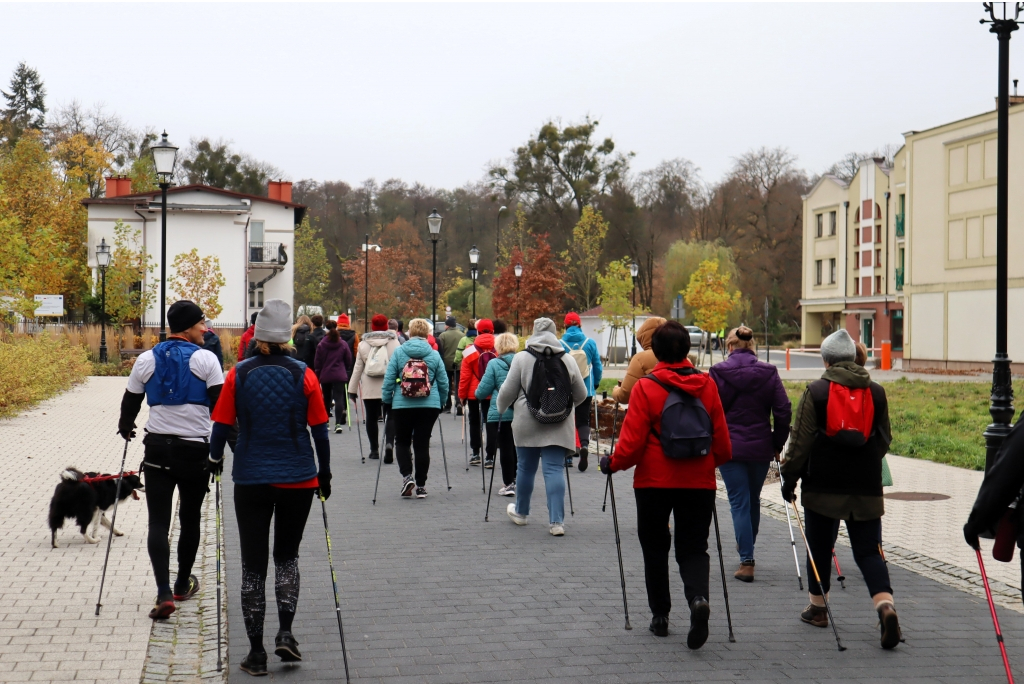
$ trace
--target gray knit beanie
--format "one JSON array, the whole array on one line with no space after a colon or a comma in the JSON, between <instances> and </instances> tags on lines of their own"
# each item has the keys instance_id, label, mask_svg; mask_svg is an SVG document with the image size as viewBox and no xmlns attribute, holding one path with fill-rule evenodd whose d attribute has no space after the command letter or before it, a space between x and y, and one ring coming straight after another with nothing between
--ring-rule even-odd
<instances>
[{"instance_id":1,"label":"gray knit beanie","mask_svg":"<svg viewBox=\"0 0 1024 685\"><path fill-rule=\"evenodd\" d=\"M291 337L291 305L280 299L272 299L267 301L256 318L254 336L256 340L271 343L288 343Z\"/></svg>"},{"instance_id":2,"label":"gray knit beanie","mask_svg":"<svg viewBox=\"0 0 1024 685\"><path fill-rule=\"evenodd\" d=\"M845 361L854 361L856 356L856 349L854 341L845 329L839 329L824 340L821 345L821 355L824 361L830 365Z\"/></svg>"}]
</instances>

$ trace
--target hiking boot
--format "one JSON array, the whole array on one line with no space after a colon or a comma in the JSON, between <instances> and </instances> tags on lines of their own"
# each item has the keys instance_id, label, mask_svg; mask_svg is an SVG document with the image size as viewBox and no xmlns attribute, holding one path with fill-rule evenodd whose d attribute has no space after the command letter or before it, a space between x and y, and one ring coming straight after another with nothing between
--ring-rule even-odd
<instances>
[{"instance_id":1,"label":"hiking boot","mask_svg":"<svg viewBox=\"0 0 1024 685\"><path fill-rule=\"evenodd\" d=\"M579 451L579 459L578 470L581 472L585 472L588 467L588 449L585 447L581 447Z\"/></svg>"},{"instance_id":2,"label":"hiking boot","mask_svg":"<svg viewBox=\"0 0 1024 685\"><path fill-rule=\"evenodd\" d=\"M425 499L428 493L425 487L421 486L416 488L415 495L417 499Z\"/></svg>"},{"instance_id":3,"label":"hiking boot","mask_svg":"<svg viewBox=\"0 0 1024 685\"><path fill-rule=\"evenodd\" d=\"M734 574L734 578L743 582L752 583L754 579L755 562L752 560L741 562L739 569Z\"/></svg>"},{"instance_id":4,"label":"hiking boot","mask_svg":"<svg viewBox=\"0 0 1024 685\"><path fill-rule=\"evenodd\" d=\"M495 464L494 463L494 459L486 459L484 463L484 468L487 469L493 469Z\"/></svg>"},{"instance_id":5,"label":"hiking boot","mask_svg":"<svg viewBox=\"0 0 1024 685\"><path fill-rule=\"evenodd\" d=\"M377 450L371 450L368 456L369 459L373 460L380 459L379 454Z\"/></svg>"},{"instance_id":6,"label":"hiking boot","mask_svg":"<svg viewBox=\"0 0 1024 685\"><path fill-rule=\"evenodd\" d=\"M520 515L516 511L516 507L515 503L510 503L507 507L506 511L509 518L517 525L523 526L527 524L527 516Z\"/></svg>"},{"instance_id":7,"label":"hiking boot","mask_svg":"<svg viewBox=\"0 0 1024 685\"><path fill-rule=\"evenodd\" d=\"M550 525L549 531L552 536L564 536L565 530L563 524L559 523L555 523Z\"/></svg>"},{"instance_id":8,"label":"hiking boot","mask_svg":"<svg viewBox=\"0 0 1024 685\"><path fill-rule=\"evenodd\" d=\"M879 618L881 632L880 639L880 644L883 649L892 649L896 647L901 640L901 632L898 619L897 614L892 604L885 602L878 607L877 611Z\"/></svg>"},{"instance_id":9,"label":"hiking boot","mask_svg":"<svg viewBox=\"0 0 1024 685\"><path fill-rule=\"evenodd\" d=\"M691 615L690 620L691 624L687 639L687 646L691 649L698 649L705 644L709 634L708 624L710 613L710 607L706 599L701 596L696 596L690 604Z\"/></svg>"},{"instance_id":10,"label":"hiking boot","mask_svg":"<svg viewBox=\"0 0 1024 685\"><path fill-rule=\"evenodd\" d=\"M283 662L295 662L303 660L298 648L298 644L294 637L290 631L280 630L275 639L275 654L281 658Z\"/></svg>"},{"instance_id":11,"label":"hiking boot","mask_svg":"<svg viewBox=\"0 0 1024 685\"><path fill-rule=\"evenodd\" d=\"M189 575L186 585L180 588L176 582L174 589L173 598L176 601L184 601L189 599L194 596L199 589L199 581L195 575Z\"/></svg>"},{"instance_id":12,"label":"hiking boot","mask_svg":"<svg viewBox=\"0 0 1024 685\"><path fill-rule=\"evenodd\" d=\"M471 455L469 463L470 466L480 466L481 462L481 458L479 454L475 453Z\"/></svg>"},{"instance_id":13,"label":"hiking boot","mask_svg":"<svg viewBox=\"0 0 1024 685\"><path fill-rule=\"evenodd\" d=\"M412 497L415 489L415 482L414 478L411 474L404 477L401 493L402 497L408 498Z\"/></svg>"},{"instance_id":14,"label":"hiking boot","mask_svg":"<svg viewBox=\"0 0 1024 685\"><path fill-rule=\"evenodd\" d=\"M165 619L175 612L176 608L173 599L172 595L157 597L154 608L149 613L149 618L153 620L160 620Z\"/></svg>"},{"instance_id":15,"label":"hiking boot","mask_svg":"<svg viewBox=\"0 0 1024 685\"><path fill-rule=\"evenodd\" d=\"M828 626L828 618L827 609L823 606L819 607L810 603L800 615L800 619L804 622L814 626L824 628Z\"/></svg>"},{"instance_id":16,"label":"hiking boot","mask_svg":"<svg viewBox=\"0 0 1024 685\"><path fill-rule=\"evenodd\" d=\"M267 676L267 653L263 651L250 650L249 654L241 661L240 668L247 673L254 676Z\"/></svg>"},{"instance_id":17,"label":"hiking boot","mask_svg":"<svg viewBox=\"0 0 1024 685\"><path fill-rule=\"evenodd\" d=\"M514 480L513 482L501 488L498 492L499 496L514 497L515 495L515 489L516 485Z\"/></svg>"},{"instance_id":18,"label":"hiking boot","mask_svg":"<svg viewBox=\"0 0 1024 685\"><path fill-rule=\"evenodd\" d=\"M668 634L668 616L654 616L649 627L649 630L659 637L666 637Z\"/></svg>"},{"instance_id":19,"label":"hiking boot","mask_svg":"<svg viewBox=\"0 0 1024 685\"><path fill-rule=\"evenodd\" d=\"M394 452L393 445L389 444L385 444L384 464L392 464L394 461Z\"/></svg>"}]
</instances>

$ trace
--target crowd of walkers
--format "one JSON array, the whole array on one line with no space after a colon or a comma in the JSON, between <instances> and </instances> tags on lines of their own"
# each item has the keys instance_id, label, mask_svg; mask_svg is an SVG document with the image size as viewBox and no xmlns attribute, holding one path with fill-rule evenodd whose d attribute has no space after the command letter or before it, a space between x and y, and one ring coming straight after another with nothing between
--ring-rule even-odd
<instances>
[{"instance_id":1,"label":"crowd of walkers","mask_svg":"<svg viewBox=\"0 0 1024 685\"><path fill-rule=\"evenodd\" d=\"M219 480L226 445L231 446L234 502L241 548L241 605L250 651L240 666L254 676L268 673L263 637L271 523L279 627L273 647L284 662L302 660L291 626L297 610L300 581L298 551L314 494L325 500L331 496L330 421L336 433L352 422L367 435L370 459L398 465L401 498L426 499L432 434L442 411L462 417L468 465L500 469L507 516L518 527L528 524L537 472L542 471L550 535L565 535L565 498L569 467L588 468L592 417L599 423L595 401L604 371L596 342L584 333L578 313L567 313L561 338L551 318L537 318L527 340L509 332L502 320L478 319L464 330L449 316L438 336L426 319L400 320L374 314L369 331L360 336L343 313L335 320L303 315L293 321L289 303L270 299L239 340L238 363L224 377L221 344L199 307L184 300L168 309L171 338L138 357L122 402L118 433L130 441L143 400L149 403L144 466L150 522L148 546L158 592L151 619L165 619L200 589L193 567L199 541L200 512L211 476ZM717 470L728 493L738 564L733 579L754 583L762 487L774 463L788 510L791 505L805 543L809 602L798 618L815 627L828 627L831 560L840 525L844 523L879 621L881 647L892 650L901 638L890 579L881 550L882 461L891 440L886 394L864 367L866 352L842 329L822 341L823 376L806 387L795 417L776 367L757 358L751 329L741 325L724 336L728 358L704 373L691 363L689 332L677 322L650 317L636 333L642 351L631 358L625 377L611 390L617 421L624 404L619 435L610 453L596 456L610 487L613 473L631 469L652 633L666 637L670 626L669 555L675 533L675 555L689 612L688 647L698 649L708 640L711 610L709 536L716 510ZM977 505L964 532L969 544L993 526L1024 480L1020 459L999 462L1007 477L987 482L989 506ZM179 490L178 573L171 584L169 538L174 488ZM801 519L795 505L798 483L805 517Z\"/></svg>"}]
</instances>

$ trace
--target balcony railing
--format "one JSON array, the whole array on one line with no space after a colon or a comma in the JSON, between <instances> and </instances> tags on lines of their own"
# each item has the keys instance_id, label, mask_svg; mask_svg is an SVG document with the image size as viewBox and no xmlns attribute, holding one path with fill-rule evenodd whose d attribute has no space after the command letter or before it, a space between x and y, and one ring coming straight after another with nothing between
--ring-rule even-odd
<instances>
[{"instance_id":1,"label":"balcony railing","mask_svg":"<svg viewBox=\"0 0 1024 685\"><path fill-rule=\"evenodd\" d=\"M249 263L271 266L283 266L287 261L287 257L281 248L281 243L255 242L249 242Z\"/></svg>"},{"instance_id":2,"label":"balcony railing","mask_svg":"<svg viewBox=\"0 0 1024 685\"><path fill-rule=\"evenodd\" d=\"M904 287L904 269L903 267L895 269L895 289L898 291L902 291Z\"/></svg>"},{"instance_id":3,"label":"balcony railing","mask_svg":"<svg viewBox=\"0 0 1024 685\"><path fill-rule=\"evenodd\" d=\"M905 236L905 215L901 214L897 214L895 218L895 225L896 235L899 239Z\"/></svg>"}]
</instances>

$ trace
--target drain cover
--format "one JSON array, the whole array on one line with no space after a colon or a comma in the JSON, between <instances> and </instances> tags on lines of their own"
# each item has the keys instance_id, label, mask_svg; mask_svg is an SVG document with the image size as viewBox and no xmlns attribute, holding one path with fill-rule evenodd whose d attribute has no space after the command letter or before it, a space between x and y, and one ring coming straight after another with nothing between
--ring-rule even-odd
<instances>
[{"instance_id":1,"label":"drain cover","mask_svg":"<svg viewBox=\"0 0 1024 685\"><path fill-rule=\"evenodd\" d=\"M887 499L903 501L937 501L950 499L950 496L938 493L920 492L891 492L883 495Z\"/></svg>"}]
</instances>

